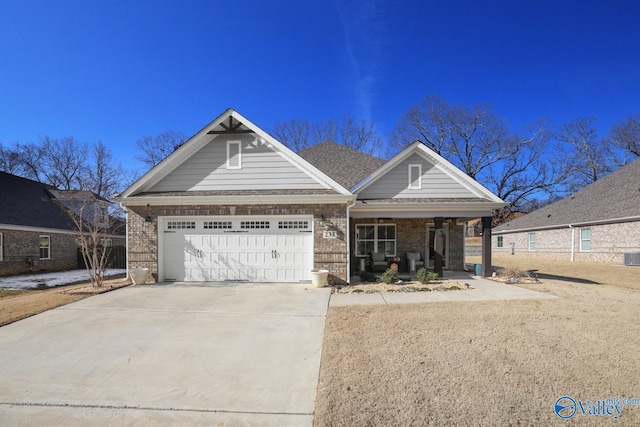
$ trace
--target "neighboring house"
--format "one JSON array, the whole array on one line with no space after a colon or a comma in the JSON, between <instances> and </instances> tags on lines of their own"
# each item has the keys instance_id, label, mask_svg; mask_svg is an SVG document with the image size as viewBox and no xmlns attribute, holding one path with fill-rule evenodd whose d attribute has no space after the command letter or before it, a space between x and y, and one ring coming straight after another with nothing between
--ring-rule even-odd
<instances>
[{"instance_id":1,"label":"neighboring house","mask_svg":"<svg viewBox=\"0 0 640 427\"><path fill-rule=\"evenodd\" d=\"M589 185L572 195L514 220L496 227L493 231L493 251L497 254L543 258L570 261L589 261L622 264L624 260L624 253L640 253L640 159Z\"/></svg>"},{"instance_id":2,"label":"neighboring house","mask_svg":"<svg viewBox=\"0 0 640 427\"><path fill-rule=\"evenodd\" d=\"M48 185L0 171L0 275L10 275L42 270L65 270L78 268L77 228L71 219L57 203L66 204L77 203L79 193L59 191ZM105 236L112 245L125 245L124 235L120 234L113 236ZM88 197L87 192L82 192L83 198ZM102 211L100 206L96 211Z\"/></svg>"},{"instance_id":3,"label":"neighboring house","mask_svg":"<svg viewBox=\"0 0 640 427\"><path fill-rule=\"evenodd\" d=\"M470 218L483 217L486 228L490 228L491 211L506 205L503 201L419 142L412 144L387 162L332 142L325 142L296 154L238 113L230 108L209 124L123 192L118 199L127 212L128 236L128 268L149 268L156 281L205 281L228 280L268 281L297 281L310 279L312 269L325 269L338 279L347 280L366 264L371 253L384 253L388 260L398 257L404 260L408 252L418 252L429 268L463 270L463 223ZM483 268L490 274L490 236L488 232Z\"/></svg>"}]
</instances>

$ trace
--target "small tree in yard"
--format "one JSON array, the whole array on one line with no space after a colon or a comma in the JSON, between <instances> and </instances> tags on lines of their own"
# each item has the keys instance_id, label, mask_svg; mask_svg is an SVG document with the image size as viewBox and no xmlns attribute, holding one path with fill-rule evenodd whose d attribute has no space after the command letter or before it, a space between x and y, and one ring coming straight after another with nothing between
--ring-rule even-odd
<instances>
[{"instance_id":1,"label":"small tree in yard","mask_svg":"<svg viewBox=\"0 0 640 427\"><path fill-rule=\"evenodd\" d=\"M56 196L56 202L69 217L77 229L78 235L77 242L90 278L91 286L100 287L104 284L104 273L108 265L111 246L107 244L109 236L116 232L116 222L109 214L109 202L89 191L52 191Z\"/></svg>"}]
</instances>

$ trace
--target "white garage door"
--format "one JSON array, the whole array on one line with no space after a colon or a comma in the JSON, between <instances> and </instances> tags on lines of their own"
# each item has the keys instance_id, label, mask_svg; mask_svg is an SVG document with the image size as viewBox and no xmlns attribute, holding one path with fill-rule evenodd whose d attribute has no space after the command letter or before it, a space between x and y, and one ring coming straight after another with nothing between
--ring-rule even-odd
<instances>
[{"instance_id":1,"label":"white garage door","mask_svg":"<svg viewBox=\"0 0 640 427\"><path fill-rule=\"evenodd\" d=\"M253 281L274 281L293 282L303 280L310 280L310 271L313 267L313 249L312 218L231 218L184 218L176 219L168 218L161 222L164 251L164 280L187 281L223 281L230 280Z\"/></svg>"}]
</instances>

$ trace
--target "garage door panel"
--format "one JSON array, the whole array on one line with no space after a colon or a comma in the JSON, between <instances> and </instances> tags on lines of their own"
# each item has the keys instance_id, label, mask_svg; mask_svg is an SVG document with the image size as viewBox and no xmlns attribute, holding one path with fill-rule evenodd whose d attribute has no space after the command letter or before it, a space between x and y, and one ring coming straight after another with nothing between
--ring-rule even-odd
<instances>
[{"instance_id":1,"label":"garage door panel","mask_svg":"<svg viewBox=\"0 0 640 427\"><path fill-rule=\"evenodd\" d=\"M313 235L309 232L302 232L298 229L278 227L278 220L261 217L241 220L253 227L259 223L260 228L240 229L240 220L236 220L237 229L204 229L204 218L192 218L176 220L173 227L169 226L171 220L165 221L164 248L164 271L166 280L193 281L245 280L252 281L293 281L308 280L313 266ZM300 223L312 224L310 220L294 219ZM180 224L192 224L186 229L180 229Z\"/></svg>"}]
</instances>

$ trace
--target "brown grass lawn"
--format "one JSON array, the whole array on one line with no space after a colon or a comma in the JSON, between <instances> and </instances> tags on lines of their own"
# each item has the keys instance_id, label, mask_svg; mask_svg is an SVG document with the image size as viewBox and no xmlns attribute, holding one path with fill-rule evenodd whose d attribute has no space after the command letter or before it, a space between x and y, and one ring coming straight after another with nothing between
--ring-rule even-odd
<instances>
[{"instance_id":1,"label":"brown grass lawn","mask_svg":"<svg viewBox=\"0 0 640 427\"><path fill-rule=\"evenodd\" d=\"M74 294L69 292L86 288L89 284L85 283L74 285L54 288L43 290L20 290L16 291L0 289L0 326L8 324L60 306L65 305L86 298L90 294ZM110 285L123 282L121 278L104 281L106 285Z\"/></svg>"},{"instance_id":2,"label":"brown grass lawn","mask_svg":"<svg viewBox=\"0 0 640 427\"><path fill-rule=\"evenodd\" d=\"M569 266L531 260L519 267L566 277L567 281L545 280L541 283L521 286L557 295L560 299L483 302L455 302L397 305L336 307L330 308L327 318L314 425L318 426L529 425L640 425L640 407L626 407L617 421L609 418L577 415L569 422L558 419L553 410L554 401L565 394L582 401L612 398L640 398L640 287L637 282L630 283L640 271L610 266ZM590 282L608 283L596 286Z\"/></svg>"}]
</instances>

